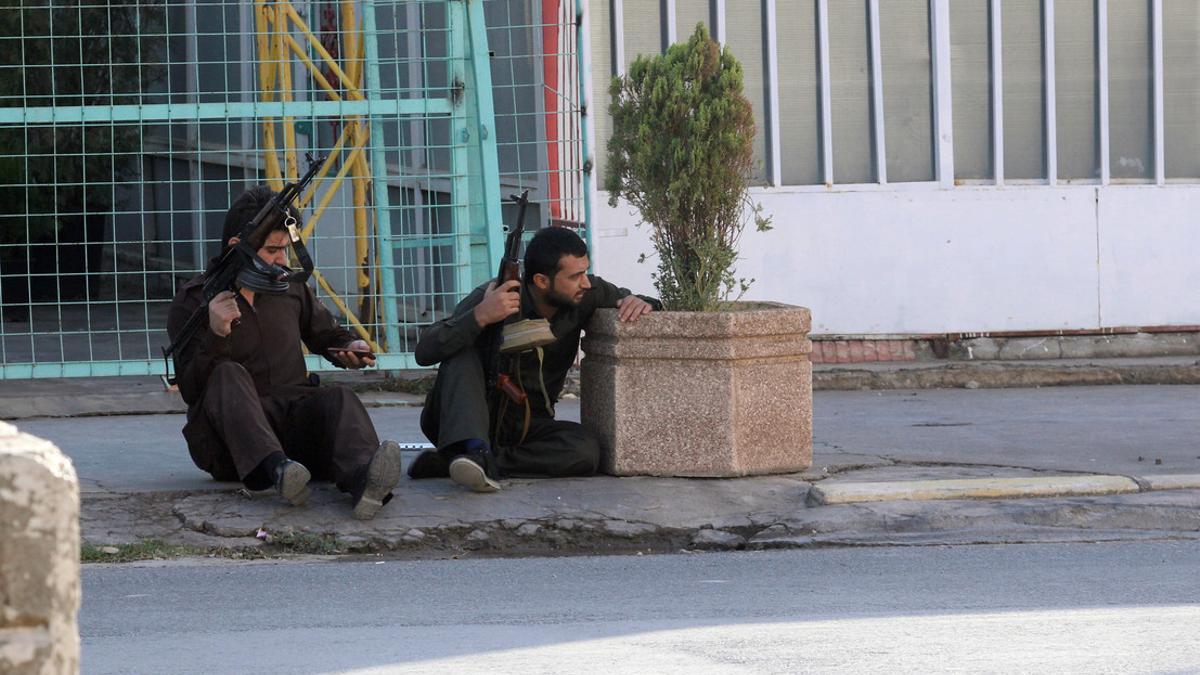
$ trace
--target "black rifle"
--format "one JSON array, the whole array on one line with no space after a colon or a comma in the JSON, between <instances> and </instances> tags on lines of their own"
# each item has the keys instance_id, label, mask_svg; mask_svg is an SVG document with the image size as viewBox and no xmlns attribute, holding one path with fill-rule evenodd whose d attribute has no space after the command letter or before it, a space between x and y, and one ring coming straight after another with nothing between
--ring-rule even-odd
<instances>
[{"instance_id":1,"label":"black rifle","mask_svg":"<svg viewBox=\"0 0 1200 675\"><path fill-rule=\"evenodd\" d=\"M501 358L500 349L505 321L502 320L486 328L486 342L488 350L484 364L486 386L492 401L492 414L494 419L499 397L496 393L502 393L521 406L525 403L525 394L507 374L501 372ZM508 231L496 281L497 287L511 280L521 281L520 264L520 249L524 228L525 211L528 204L528 189L519 194L509 196L518 206L517 221L515 226Z\"/></svg>"},{"instance_id":2,"label":"black rifle","mask_svg":"<svg viewBox=\"0 0 1200 675\"><path fill-rule=\"evenodd\" d=\"M167 347L163 348L165 373L169 375L169 360L173 357L178 358L179 352L199 331L208 320L208 303L223 290L237 292L239 288L239 275L249 266L258 266L276 282L304 282L312 271L312 262L300 238L295 221L291 218L288 208L303 191L324 163L327 156L314 160L311 154L306 156L309 162L308 172L296 182L286 184L237 234L238 244L229 247L204 273L203 302L192 314L180 332ZM266 267L258 258L254 243L260 243L277 223L277 217L286 219L291 241L303 266L303 272L295 273L289 269L276 266ZM167 382L174 385L176 379L168 377Z\"/></svg>"}]
</instances>

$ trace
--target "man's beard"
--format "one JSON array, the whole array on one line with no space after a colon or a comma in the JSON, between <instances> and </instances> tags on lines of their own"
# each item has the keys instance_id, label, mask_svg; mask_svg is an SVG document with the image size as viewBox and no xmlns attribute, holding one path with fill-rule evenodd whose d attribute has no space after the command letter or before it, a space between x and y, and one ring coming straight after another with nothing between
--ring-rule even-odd
<instances>
[{"instance_id":1,"label":"man's beard","mask_svg":"<svg viewBox=\"0 0 1200 675\"><path fill-rule=\"evenodd\" d=\"M574 308L580 303L572 298L558 292L552 288L547 291L546 302L551 306L557 308Z\"/></svg>"}]
</instances>

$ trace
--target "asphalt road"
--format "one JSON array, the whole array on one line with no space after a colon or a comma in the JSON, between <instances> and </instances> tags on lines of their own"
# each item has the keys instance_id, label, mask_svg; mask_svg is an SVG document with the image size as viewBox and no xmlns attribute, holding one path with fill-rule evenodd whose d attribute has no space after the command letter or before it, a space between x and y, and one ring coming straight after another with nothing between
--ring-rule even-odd
<instances>
[{"instance_id":1,"label":"asphalt road","mask_svg":"<svg viewBox=\"0 0 1200 675\"><path fill-rule=\"evenodd\" d=\"M1200 542L1104 544L838 549L726 554L429 561L360 560L244 564L179 562L153 565L85 566L81 626L84 673L484 673L729 673L994 671L1013 672L1192 672L1200 669Z\"/></svg>"}]
</instances>

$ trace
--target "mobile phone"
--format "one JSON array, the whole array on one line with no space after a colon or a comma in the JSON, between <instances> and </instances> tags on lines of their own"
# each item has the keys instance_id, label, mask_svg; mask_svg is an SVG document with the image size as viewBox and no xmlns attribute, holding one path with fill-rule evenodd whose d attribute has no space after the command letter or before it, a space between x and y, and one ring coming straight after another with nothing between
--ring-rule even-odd
<instances>
[{"instance_id":1,"label":"mobile phone","mask_svg":"<svg viewBox=\"0 0 1200 675\"><path fill-rule=\"evenodd\" d=\"M345 347L330 347L326 351L331 355L335 356L343 352L353 353L360 358L364 357L374 359L376 354L369 350L354 349Z\"/></svg>"}]
</instances>

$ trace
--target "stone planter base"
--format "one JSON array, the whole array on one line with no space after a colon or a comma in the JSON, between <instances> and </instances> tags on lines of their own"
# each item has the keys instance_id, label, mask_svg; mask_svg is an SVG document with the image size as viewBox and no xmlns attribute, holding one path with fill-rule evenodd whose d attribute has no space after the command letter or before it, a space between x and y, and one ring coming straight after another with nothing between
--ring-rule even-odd
<instances>
[{"instance_id":1,"label":"stone planter base","mask_svg":"<svg viewBox=\"0 0 1200 675\"><path fill-rule=\"evenodd\" d=\"M660 312L650 314L631 324L620 323L615 310L599 310L586 330L582 345L585 355L581 365L581 422L599 436L605 453L602 470L615 475L725 477L794 472L808 469L812 460L812 377L809 309L771 303L755 303L764 309L712 313Z\"/></svg>"}]
</instances>

